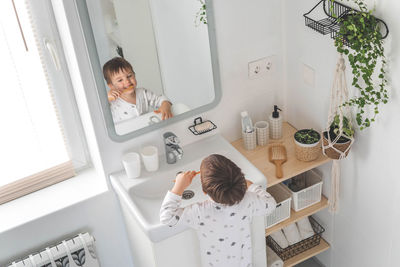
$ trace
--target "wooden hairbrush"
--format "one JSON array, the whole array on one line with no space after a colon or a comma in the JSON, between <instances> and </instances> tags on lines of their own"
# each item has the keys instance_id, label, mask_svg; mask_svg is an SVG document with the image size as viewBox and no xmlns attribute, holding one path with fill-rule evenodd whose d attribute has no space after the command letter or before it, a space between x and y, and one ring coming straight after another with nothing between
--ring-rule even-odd
<instances>
[{"instance_id":1,"label":"wooden hairbrush","mask_svg":"<svg viewBox=\"0 0 400 267\"><path fill-rule=\"evenodd\" d=\"M269 161L274 164L275 164L276 168L276 176L277 178L281 178L283 177L282 164L286 162L287 160L287 154L285 146L281 144L274 144L269 147Z\"/></svg>"}]
</instances>

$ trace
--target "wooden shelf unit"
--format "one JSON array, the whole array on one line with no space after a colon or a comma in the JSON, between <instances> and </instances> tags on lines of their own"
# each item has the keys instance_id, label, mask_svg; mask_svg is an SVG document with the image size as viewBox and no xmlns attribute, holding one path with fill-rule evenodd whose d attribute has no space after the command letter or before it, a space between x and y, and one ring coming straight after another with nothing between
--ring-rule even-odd
<instances>
[{"instance_id":1,"label":"wooden shelf unit","mask_svg":"<svg viewBox=\"0 0 400 267\"><path fill-rule=\"evenodd\" d=\"M283 136L281 139L275 140L270 139L270 144L275 143L282 143L285 145L287 152L287 161L282 165L283 173L283 178L277 178L275 174L275 165L269 162L268 155L268 145L264 146L258 146L253 150L245 150L242 139L239 139L231 143L236 149L240 152L258 169L267 177L268 187L280 183L297 175L331 161L332 160L321 153L319 157L314 161L306 162L297 160L295 156L295 150L293 138L294 133L297 131L293 126L286 122L282 124L283 130Z\"/></svg>"},{"instance_id":2,"label":"wooden shelf unit","mask_svg":"<svg viewBox=\"0 0 400 267\"><path fill-rule=\"evenodd\" d=\"M282 124L283 136L280 140L270 140L268 145L264 146L258 146L253 150L245 150L242 139L239 139L231 143L236 149L240 152L258 169L267 177L267 186L269 187L280 183L295 176L324 164L331 161L331 159L323 155L321 149L321 153L317 159L309 162L298 161L295 156L294 134L297 130L293 126L286 122ZM309 216L327 207L328 205L328 199L322 195L321 201L303 210L296 212L292 209L290 218L265 230L266 236L307 216ZM275 174L275 165L269 162L268 155L268 146L274 143L281 143L285 145L287 152L287 162L282 165L283 173L283 178L277 178ZM322 237L320 243L320 244L304 252L289 259L284 262L284 267L290 267L300 263L330 248L330 246Z\"/></svg>"}]
</instances>

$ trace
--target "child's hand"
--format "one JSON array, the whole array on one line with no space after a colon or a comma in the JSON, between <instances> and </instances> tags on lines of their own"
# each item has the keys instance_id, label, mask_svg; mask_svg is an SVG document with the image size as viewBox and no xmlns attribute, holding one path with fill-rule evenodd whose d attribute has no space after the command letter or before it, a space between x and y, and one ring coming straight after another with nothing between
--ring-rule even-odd
<instances>
[{"instance_id":1,"label":"child's hand","mask_svg":"<svg viewBox=\"0 0 400 267\"><path fill-rule=\"evenodd\" d=\"M183 191L190 185L193 179L196 175L197 174L196 171L187 171L185 172L180 173L176 176L175 183L175 184L171 191L173 193L178 195L182 195Z\"/></svg>"},{"instance_id":2,"label":"child's hand","mask_svg":"<svg viewBox=\"0 0 400 267\"><path fill-rule=\"evenodd\" d=\"M107 94L108 96L108 101L110 102L114 101L120 97L120 96L123 92L123 90L115 89L110 89Z\"/></svg>"},{"instance_id":3,"label":"child's hand","mask_svg":"<svg viewBox=\"0 0 400 267\"><path fill-rule=\"evenodd\" d=\"M251 183L252 184L254 183L252 182L251 181L246 179L247 188L250 187Z\"/></svg>"},{"instance_id":4,"label":"child's hand","mask_svg":"<svg viewBox=\"0 0 400 267\"><path fill-rule=\"evenodd\" d=\"M173 116L171 110L171 103L168 101L163 101L159 109L154 112L159 113L161 113L162 117L162 121L163 120L174 117Z\"/></svg>"}]
</instances>

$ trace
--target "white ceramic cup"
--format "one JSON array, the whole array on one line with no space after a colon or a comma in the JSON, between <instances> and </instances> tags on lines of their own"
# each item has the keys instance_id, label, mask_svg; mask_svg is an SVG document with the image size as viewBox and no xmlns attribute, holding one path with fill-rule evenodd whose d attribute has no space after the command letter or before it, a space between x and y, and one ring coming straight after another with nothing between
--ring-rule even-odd
<instances>
[{"instance_id":1,"label":"white ceramic cup","mask_svg":"<svg viewBox=\"0 0 400 267\"><path fill-rule=\"evenodd\" d=\"M124 154L122 158L122 162L128 177L129 178L136 178L140 176L141 170L141 165L140 156L138 153L134 152L129 152L125 154Z\"/></svg>"},{"instance_id":2,"label":"white ceramic cup","mask_svg":"<svg viewBox=\"0 0 400 267\"><path fill-rule=\"evenodd\" d=\"M269 140L269 125L267 121L257 121L254 126L255 126L257 137L257 145L263 146L268 144Z\"/></svg>"},{"instance_id":3,"label":"white ceramic cup","mask_svg":"<svg viewBox=\"0 0 400 267\"><path fill-rule=\"evenodd\" d=\"M154 146L144 146L140 151L144 165L147 171L150 172L157 171L159 167L158 149Z\"/></svg>"}]
</instances>

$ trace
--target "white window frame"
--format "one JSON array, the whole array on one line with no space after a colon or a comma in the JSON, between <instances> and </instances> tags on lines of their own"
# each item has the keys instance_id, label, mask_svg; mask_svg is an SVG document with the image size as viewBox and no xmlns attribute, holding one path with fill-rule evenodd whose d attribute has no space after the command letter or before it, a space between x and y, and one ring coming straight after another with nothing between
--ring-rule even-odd
<instances>
[{"instance_id":1,"label":"white window frame","mask_svg":"<svg viewBox=\"0 0 400 267\"><path fill-rule=\"evenodd\" d=\"M29 1L31 6L33 15L40 35L42 40L41 44L44 51L48 51L44 55L45 64L48 68L48 72L52 79L55 99L63 127L63 129L68 145L68 147L75 170L79 172L81 170L89 167L90 158L84 136L84 133L77 105L69 72L65 58L59 32L57 26L53 11L52 5L50 0L43 0L39 1ZM45 46L44 40L50 40L53 45L55 54L58 60L60 69L58 71L51 54Z\"/></svg>"},{"instance_id":2,"label":"white window frame","mask_svg":"<svg viewBox=\"0 0 400 267\"><path fill-rule=\"evenodd\" d=\"M39 1L26 1L30 8L32 19L35 23L35 28L39 41L40 48L42 51L43 59L49 78L50 86L53 91L59 117L67 145L67 149L70 155L71 161L70 163L62 164L41 172L21 179L4 186L0 187L0 204L7 202L72 177L71 169L78 173L89 167L90 167L90 158L85 138L84 133L75 98L69 73L67 66L59 33L50 0Z\"/></svg>"}]
</instances>

